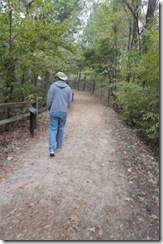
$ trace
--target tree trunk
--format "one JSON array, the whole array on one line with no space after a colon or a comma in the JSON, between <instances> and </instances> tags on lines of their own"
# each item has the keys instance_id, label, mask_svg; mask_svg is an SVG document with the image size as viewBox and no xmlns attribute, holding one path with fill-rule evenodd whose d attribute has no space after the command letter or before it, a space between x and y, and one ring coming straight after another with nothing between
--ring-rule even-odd
<instances>
[{"instance_id":1,"label":"tree trunk","mask_svg":"<svg viewBox=\"0 0 163 244\"><path fill-rule=\"evenodd\" d=\"M81 76L81 72L79 70L78 79L78 90L80 90L80 84Z\"/></svg>"},{"instance_id":2,"label":"tree trunk","mask_svg":"<svg viewBox=\"0 0 163 244\"><path fill-rule=\"evenodd\" d=\"M158 0L148 0L148 6L146 16L146 23L143 29L145 29L146 28L150 28L150 24L154 17L154 13L156 8L156 1ZM140 49L141 54L145 54L147 51L147 47L146 42L147 44L148 40L146 36L143 36L143 30L142 31L142 41L143 39Z\"/></svg>"},{"instance_id":3,"label":"tree trunk","mask_svg":"<svg viewBox=\"0 0 163 244\"><path fill-rule=\"evenodd\" d=\"M153 19L155 10L156 8L156 0L148 0L148 7L146 15L146 24L147 24Z\"/></svg>"},{"instance_id":4,"label":"tree trunk","mask_svg":"<svg viewBox=\"0 0 163 244\"><path fill-rule=\"evenodd\" d=\"M85 91L86 81L86 74L84 77L83 90L84 91Z\"/></svg>"},{"instance_id":5,"label":"tree trunk","mask_svg":"<svg viewBox=\"0 0 163 244\"><path fill-rule=\"evenodd\" d=\"M92 94L94 94L96 85L96 81L94 79L93 83Z\"/></svg>"}]
</instances>

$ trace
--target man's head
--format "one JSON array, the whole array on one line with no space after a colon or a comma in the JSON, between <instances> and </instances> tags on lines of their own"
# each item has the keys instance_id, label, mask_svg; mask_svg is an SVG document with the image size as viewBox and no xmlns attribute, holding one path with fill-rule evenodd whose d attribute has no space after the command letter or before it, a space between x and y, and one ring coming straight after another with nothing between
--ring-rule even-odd
<instances>
[{"instance_id":1,"label":"man's head","mask_svg":"<svg viewBox=\"0 0 163 244\"><path fill-rule=\"evenodd\" d=\"M69 78L62 72L59 72L55 75L56 79L57 77L61 80L65 81Z\"/></svg>"}]
</instances>

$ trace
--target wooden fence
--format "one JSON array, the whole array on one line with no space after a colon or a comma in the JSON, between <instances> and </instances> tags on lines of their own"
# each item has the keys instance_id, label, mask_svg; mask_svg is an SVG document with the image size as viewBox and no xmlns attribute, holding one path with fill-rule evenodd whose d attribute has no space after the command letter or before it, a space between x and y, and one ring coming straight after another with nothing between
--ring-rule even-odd
<instances>
[{"instance_id":1,"label":"wooden fence","mask_svg":"<svg viewBox=\"0 0 163 244\"><path fill-rule=\"evenodd\" d=\"M38 113L47 110L47 108L45 105L45 99L41 99L37 97L35 98L37 99L30 101L23 102L5 103L1 103L0 106L0 131L4 131L7 124L8 124L22 120L28 117L30 117L30 133L33 137L34 133L34 129L38 128L37 127L38 121ZM74 99L74 93L72 93L72 102Z\"/></svg>"},{"instance_id":2,"label":"wooden fence","mask_svg":"<svg viewBox=\"0 0 163 244\"><path fill-rule=\"evenodd\" d=\"M37 128L38 117L38 113L41 112L45 111L47 108L48 107L42 105L45 105L45 98L44 100L36 98L36 100L29 101L23 102L5 103L1 103L0 106L0 116L1 114L0 123L0 129L1 131L5 130L4 128L7 124L19 121L24 119L28 117L30 117L30 134L34 135L33 134L34 129ZM33 125L33 121L31 124L31 116L35 120L35 124L34 128L31 128L31 125ZM34 109L35 113L35 114L34 118L32 115L32 112ZM33 109L33 110L31 110L32 107ZM10 117L9 115L10 112ZM1 119L2 118L4 119Z\"/></svg>"}]
</instances>

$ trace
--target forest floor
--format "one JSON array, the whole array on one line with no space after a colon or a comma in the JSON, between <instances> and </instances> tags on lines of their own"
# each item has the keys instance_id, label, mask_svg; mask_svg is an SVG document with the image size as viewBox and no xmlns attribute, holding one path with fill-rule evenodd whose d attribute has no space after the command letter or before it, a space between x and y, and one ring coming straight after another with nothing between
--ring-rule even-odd
<instances>
[{"instance_id":1,"label":"forest floor","mask_svg":"<svg viewBox=\"0 0 163 244\"><path fill-rule=\"evenodd\" d=\"M160 240L159 221L159 163L148 148L135 134L133 130L125 125L118 114L112 109L103 105L97 98L88 92L74 91L74 100L69 110L68 114L62 151L56 153L54 158L49 158L48 145L48 131L49 115L47 111L39 115L39 125L33 139L29 135L29 121L22 123L22 127L17 126L9 132L5 132L0 135L0 143L1 147L0 156L0 220L0 240L7 240L156 240Z\"/></svg>"}]
</instances>

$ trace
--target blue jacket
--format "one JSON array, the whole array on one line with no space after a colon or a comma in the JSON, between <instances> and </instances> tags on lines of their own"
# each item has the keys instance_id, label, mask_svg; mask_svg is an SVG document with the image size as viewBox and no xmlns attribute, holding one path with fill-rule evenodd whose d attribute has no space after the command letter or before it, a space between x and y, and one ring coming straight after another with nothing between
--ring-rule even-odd
<instances>
[{"instance_id":1,"label":"blue jacket","mask_svg":"<svg viewBox=\"0 0 163 244\"><path fill-rule=\"evenodd\" d=\"M59 80L55 82L50 86L47 96L47 100L46 105L47 103L47 108L48 108L50 112L67 112L68 108L68 107L72 101L72 93L71 89L67 84L67 83L61 80Z\"/></svg>"}]
</instances>

